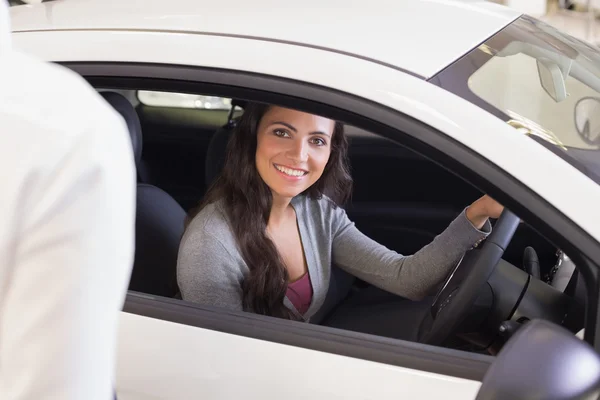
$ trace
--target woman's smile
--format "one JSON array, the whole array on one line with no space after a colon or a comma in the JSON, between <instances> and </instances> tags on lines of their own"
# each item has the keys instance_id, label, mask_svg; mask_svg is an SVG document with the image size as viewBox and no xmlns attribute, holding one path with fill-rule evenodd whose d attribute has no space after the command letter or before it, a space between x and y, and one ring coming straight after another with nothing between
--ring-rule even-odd
<instances>
[{"instance_id":1,"label":"woman's smile","mask_svg":"<svg viewBox=\"0 0 600 400\"><path fill-rule=\"evenodd\" d=\"M302 179L308 174L308 170L294 168L274 163L273 165L279 174L286 179L297 181Z\"/></svg>"}]
</instances>

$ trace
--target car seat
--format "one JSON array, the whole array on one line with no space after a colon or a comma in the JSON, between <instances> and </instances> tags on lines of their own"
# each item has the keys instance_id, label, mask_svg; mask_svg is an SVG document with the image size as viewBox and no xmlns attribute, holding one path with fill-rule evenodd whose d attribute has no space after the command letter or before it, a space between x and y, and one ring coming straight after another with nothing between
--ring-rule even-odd
<instances>
[{"instance_id":1,"label":"car seat","mask_svg":"<svg viewBox=\"0 0 600 400\"><path fill-rule=\"evenodd\" d=\"M186 214L184 210L171 196L161 189L150 184L138 182L136 200L136 221L135 256L132 274L129 286L130 290L167 297L175 297L179 292L176 280L176 270L179 245L183 233ZM131 138L136 165L137 169L141 163L143 138L140 121L132 104L122 95L115 92L106 91L100 93L108 103L119 112L127 124Z\"/></svg>"}]
</instances>

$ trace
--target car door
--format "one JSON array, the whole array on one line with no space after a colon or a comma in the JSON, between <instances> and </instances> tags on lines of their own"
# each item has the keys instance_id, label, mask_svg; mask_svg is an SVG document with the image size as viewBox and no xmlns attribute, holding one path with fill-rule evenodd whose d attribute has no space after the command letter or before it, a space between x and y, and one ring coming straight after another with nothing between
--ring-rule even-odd
<instances>
[{"instance_id":1,"label":"car door","mask_svg":"<svg viewBox=\"0 0 600 400\"><path fill-rule=\"evenodd\" d=\"M242 393L251 398L266 398L284 395L296 398L311 396L315 398L384 398L401 395L422 398L438 398L441 389L446 398L474 398L480 381L494 359L489 356L382 338L374 336L226 311L143 294L131 294L127 300L123 315L119 346L118 391L120 398L171 398L195 392L209 398L220 398ZM404 121L398 123L397 134L408 131L424 140L438 137L439 133L422 123L416 123L404 117ZM420 150L433 159L460 149L450 144L442 152L433 148ZM70 65L76 70L86 75L91 82L97 82L96 73L87 66ZM312 384L296 386L285 379L291 376L300 376ZM297 99L282 95L279 101L292 106ZM113 86L124 72L113 67ZM288 94L291 89L287 87L278 89ZM518 189L512 196L523 195ZM460 157L461 162L467 162L466 157ZM233 379L237 385L228 384ZM104 76L100 81L106 84Z\"/></svg>"},{"instance_id":2,"label":"car door","mask_svg":"<svg viewBox=\"0 0 600 400\"><path fill-rule=\"evenodd\" d=\"M446 167L485 190L497 194L499 199L524 218L535 221L556 243L569 248L589 281L586 340L597 345L595 326L598 311L597 282L593 280L592 264L600 261L596 229L583 221L586 211L600 200L597 189L579 186L577 179L565 179L565 187L582 198L581 208L575 209L557 195L554 187L536 175L550 166L564 178L573 172L542 152L534 168L523 168L520 158L533 146L498 120L439 88L393 69L351 57L315 49L297 48L279 43L255 43L251 40L165 34L146 38L153 46L143 46L145 33L130 35L112 31L111 38L136 51L120 52L111 50L101 32L77 32L82 50L75 56L59 44L52 50L40 51L39 43L47 43L49 34L45 32L43 37L30 32L20 45L37 49L49 60L60 60L94 83L118 78L149 79L157 85L173 79L180 84L201 84L222 85L224 96L241 88L245 97L257 96L284 104L327 113L397 140ZM482 378L494 358L489 356L244 314L211 309L171 299L132 293L127 298L121 320L117 388L119 399L222 398L237 394L250 398L378 398L463 399L474 398ZM256 54L280 54L278 65L259 63ZM321 60L319 69L298 68L306 58ZM190 45L207 57L198 58L185 50ZM178 65L154 65L166 59L178 60ZM489 131L484 139L466 127ZM344 75L336 68L344 64ZM453 112L451 107L460 107L460 113ZM210 53L215 46L223 51ZM352 76L365 77L356 81Z\"/></svg>"},{"instance_id":3,"label":"car door","mask_svg":"<svg viewBox=\"0 0 600 400\"><path fill-rule=\"evenodd\" d=\"M240 394L252 398L269 398L282 395L294 398L391 398L400 395L423 398L436 398L444 394L448 398L472 398L493 357L448 350L435 354L429 352L428 347L406 343L408 347L374 336L322 327L215 309L145 294L132 293L128 297L122 317L119 344L119 364L117 387L119 398L175 398L197 393L205 398L225 398ZM85 75L93 84L114 87L119 85L118 75L108 83L106 77L96 78L96 74L105 74L70 64L71 68ZM285 377L300 376L304 384L298 386L290 385ZM232 380L237 381L236 385L227 384ZM392 380L401 384L392 386ZM165 381L164 376L173 376Z\"/></svg>"},{"instance_id":4,"label":"car door","mask_svg":"<svg viewBox=\"0 0 600 400\"><path fill-rule=\"evenodd\" d=\"M119 358L117 373L117 391L119 400L173 399L180 398L227 399L241 396L251 399L276 399L284 397L294 399L386 399L409 398L432 399L473 399L491 360L490 356L462 354L458 351L445 351L432 358L426 347L407 343L401 346L377 337L301 323L292 323L254 315L234 313L142 295L130 294L120 321Z\"/></svg>"}]
</instances>

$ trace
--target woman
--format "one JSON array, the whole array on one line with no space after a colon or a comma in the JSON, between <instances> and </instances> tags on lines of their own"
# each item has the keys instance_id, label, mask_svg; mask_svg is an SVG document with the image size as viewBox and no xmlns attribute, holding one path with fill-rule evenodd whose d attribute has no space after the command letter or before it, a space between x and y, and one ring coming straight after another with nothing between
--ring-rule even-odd
<instances>
[{"instance_id":1,"label":"woman","mask_svg":"<svg viewBox=\"0 0 600 400\"><path fill-rule=\"evenodd\" d=\"M189 222L181 242L178 263L178 282L184 300L290 319L307 320L316 313L323 304L328 288L332 262L353 275L382 289L410 299L421 299L440 283L464 253L491 231L488 217L498 217L503 207L485 195L464 210L433 242L411 256L403 256L382 246L359 232L340 206L347 200L351 192L352 181L347 166L347 143L341 124L327 118L275 106L250 104L246 109L229 143L224 169L220 177L208 193L199 211Z\"/></svg>"}]
</instances>

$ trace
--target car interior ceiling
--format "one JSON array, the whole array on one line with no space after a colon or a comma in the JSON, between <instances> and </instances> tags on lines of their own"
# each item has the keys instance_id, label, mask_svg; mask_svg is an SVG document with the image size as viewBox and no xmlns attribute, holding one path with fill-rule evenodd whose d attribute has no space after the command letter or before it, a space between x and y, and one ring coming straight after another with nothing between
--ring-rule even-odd
<instances>
[{"instance_id":1,"label":"car interior ceiling","mask_svg":"<svg viewBox=\"0 0 600 400\"><path fill-rule=\"evenodd\" d=\"M175 277L177 251L185 214L199 203L207 188L207 154L210 145L212 159L219 159L211 151L224 152L223 144L215 145L215 133L231 132L230 111L149 106L136 101L135 91L116 91L128 99L139 121L140 138L140 156L136 161L138 172L138 195L136 261L130 285L131 290L168 297L176 297L178 293ZM412 254L431 241L439 233L468 205L483 193L455 175L424 157L396 143L377 135L348 125L346 131L350 143L349 154L354 186L352 198L346 209L350 218L362 232L391 249L403 254ZM542 277L555 265L557 249L527 224L523 222L515 235L503 258L515 266L521 267L525 249L530 245L538 254ZM352 280L348 283L359 290L368 286L363 282ZM158 230L162 233L148 235L148 230Z\"/></svg>"}]
</instances>

